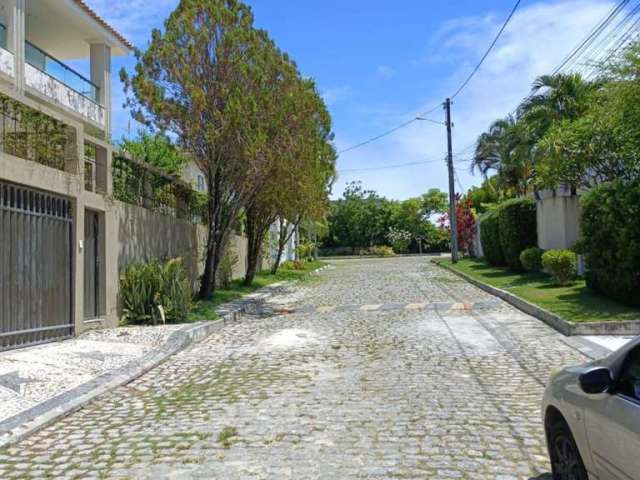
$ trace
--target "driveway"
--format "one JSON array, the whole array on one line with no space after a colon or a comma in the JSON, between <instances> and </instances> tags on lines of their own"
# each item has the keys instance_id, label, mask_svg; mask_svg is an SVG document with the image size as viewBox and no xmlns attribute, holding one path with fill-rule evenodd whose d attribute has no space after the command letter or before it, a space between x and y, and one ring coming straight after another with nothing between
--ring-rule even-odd
<instances>
[{"instance_id":1,"label":"driveway","mask_svg":"<svg viewBox=\"0 0 640 480\"><path fill-rule=\"evenodd\" d=\"M586 360L554 330L429 263L425 256L389 259L342 260L309 281L282 290L281 294L244 318L242 322L226 327L125 387L116 390L14 446L0 452L0 478L65 478L334 479L547 479L548 466L539 409L545 381L554 367Z\"/></svg>"}]
</instances>

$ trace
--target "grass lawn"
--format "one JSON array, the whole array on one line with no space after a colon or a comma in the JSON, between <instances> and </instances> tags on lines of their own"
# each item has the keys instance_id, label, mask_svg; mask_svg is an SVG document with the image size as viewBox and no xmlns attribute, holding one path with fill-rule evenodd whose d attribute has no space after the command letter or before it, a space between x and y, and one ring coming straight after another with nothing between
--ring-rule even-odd
<instances>
[{"instance_id":1,"label":"grass lawn","mask_svg":"<svg viewBox=\"0 0 640 480\"><path fill-rule=\"evenodd\" d=\"M242 285L242 279L234 280L229 289L216 289L215 294L213 299L209 301L197 301L193 309L190 314L189 320L192 322L204 320L213 320L217 318L215 311L216 307L224 303L235 300L258 289L277 282L285 281L306 280L308 273L325 265L324 262L315 261L313 262L305 262L305 270L291 270L280 268L277 273L273 275L266 271L261 272L255 276L253 284L248 287Z\"/></svg>"},{"instance_id":2,"label":"grass lawn","mask_svg":"<svg viewBox=\"0 0 640 480\"><path fill-rule=\"evenodd\" d=\"M640 310L616 302L594 292L587 287L584 280L577 280L571 286L560 286L554 285L549 276L541 273L537 274L526 273L520 274L511 272L504 268L491 266L481 260L473 259L462 259L453 268L469 275L483 282L511 293L556 314L569 321L578 323L585 322L640 320ZM442 261L451 267L450 260Z\"/></svg>"}]
</instances>

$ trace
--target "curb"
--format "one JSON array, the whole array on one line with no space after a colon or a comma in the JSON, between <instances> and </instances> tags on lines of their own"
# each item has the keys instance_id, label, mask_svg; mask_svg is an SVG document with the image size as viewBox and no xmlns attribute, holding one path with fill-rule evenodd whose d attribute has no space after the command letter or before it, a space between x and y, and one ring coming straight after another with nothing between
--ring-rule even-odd
<instances>
[{"instance_id":1,"label":"curb","mask_svg":"<svg viewBox=\"0 0 640 480\"><path fill-rule=\"evenodd\" d=\"M431 262L448 271L460 277L479 288L501 299L522 311L544 322L561 333L566 336L587 335L640 335L640 321L636 320L612 322L572 323L557 315L549 311L531 303L511 293L484 283L462 272L460 272L436 260L431 260Z\"/></svg>"},{"instance_id":2,"label":"curb","mask_svg":"<svg viewBox=\"0 0 640 480\"><path fill-rule=\"evenodd\" d=\"M174 355L230 324L238 322L240 317L249 307L257 302L263 301L277 294L277 289L291 282L277 282L257 290L241 299L223 304L216 311L220 318L214 321L204 321L189 325L172 333L161 347L117 369L99 376L87 382L7 419L0 421L0 449L16 443L48 425L81 409L86 404L104 393L131 382L159 365ZM328 264L309 273L309 275L317 274L330 266Z\"/></svg>"}]
</instances>

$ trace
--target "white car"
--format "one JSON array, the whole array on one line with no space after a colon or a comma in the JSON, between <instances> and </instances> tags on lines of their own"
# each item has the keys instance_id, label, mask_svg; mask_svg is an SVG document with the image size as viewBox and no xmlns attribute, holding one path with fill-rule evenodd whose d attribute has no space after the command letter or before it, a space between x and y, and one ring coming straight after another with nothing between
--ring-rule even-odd
<instances>
[{"instance_id":1,"label":"white car","mask_svg":"<svg viewBox=\"0 0 640 480\"><path fill-rule=\"evenodd\" d=\"M606 358L579 366L565 368L553 374L545 392L542 412L554 480L640 480L640 336Z\"/></svg>"}]
</instances>

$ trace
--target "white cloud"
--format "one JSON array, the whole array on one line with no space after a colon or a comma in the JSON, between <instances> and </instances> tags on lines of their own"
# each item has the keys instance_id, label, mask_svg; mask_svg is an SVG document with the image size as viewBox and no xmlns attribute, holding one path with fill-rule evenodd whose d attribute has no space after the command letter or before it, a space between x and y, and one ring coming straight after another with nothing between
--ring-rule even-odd
<instances>
[{"instance_id":1,"label":"white cloud","mask_svg":"<svg viewBox=\"0 0 640 480\"><path fill-rule=\"evenodd\" d=\"M509 113L529 91L531 83L537 76L550 72L566 55L606 14L612 7L611 1L599 0L571 0L535 3L517 12L500 40L475 77L453 104L454 138L454 153L472 143L492 121ZM416 122L381 141L344 154L338 161L338 168L372 167L379 165L441 159L446 151L446 140L444 128L425 122ZM441 62L453 57L458 66L445 84L446 91L453 92L468 75L499 28L503 20L494 14L481 17L458 18L447 22L434 37L437 47L432 54ZM417 195L431 187L447 188L446 170L440 162L400 169L375 171L356 175L342 175L334 189L334 193L340 194L346 181L361 177L367 187L396 198L405 198ZM402 123L424 109L443 100L434 95L431 102L413 111L381 121L381 131ZM467 162L456 165L464 188L479 183L481 179L470 175ZM431 115L441 118L442 112L436 111ZM348 145L347 139L339 138L341 144Z\"/></svg>"},{"instance_id":2,"label":"white cloud","mask_svg":"<svg viewBox=\"0 0 640 480\"><path fill-rule=\"evenodd\" d=\"M349 97L351 93L351 88L348 86L342 86L340 87L330 88L322 91L321 94L326 104L329 106L335 105L337 102Z\"/></svg>"},{"instance_id":3,"label":"white cloud","mask_svg":"<svg viewBox=\"0 0 640 480\"><path fill-rule=\"evenodd\" d=\"M143 48L150 39L151 27L161 27L168 14L175 9L180 0L86 0L91 7L95 11L120 33L137 46Z\"/></svg>"},{"instance_id":4,"label":"white cloud","mask_svg":"<svg viewBox=\"0 0 640 480\"><path fill-rule=\"evenodd\" d=\"M387 65L381 65L377 67L376 72L379 76L386 78L389 78L394 76L395 74L395 70L389 66Z\"/></svg>"}]
</instances>

